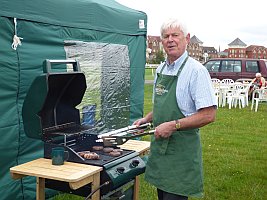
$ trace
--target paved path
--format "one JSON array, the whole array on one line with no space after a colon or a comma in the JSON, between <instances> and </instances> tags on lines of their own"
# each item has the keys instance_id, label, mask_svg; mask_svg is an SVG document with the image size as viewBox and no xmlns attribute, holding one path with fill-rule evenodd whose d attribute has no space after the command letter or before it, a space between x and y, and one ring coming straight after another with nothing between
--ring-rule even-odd
<instances>
[{"instance_id":1,"label":"paved path","mask_svg":"<svg viewBox=\"0 0 267 200\"><path fill-rule=\"evenodd\" d=\"M145 84L153 84L154 80L145 80Z\"/></svg>"}]
</instances>

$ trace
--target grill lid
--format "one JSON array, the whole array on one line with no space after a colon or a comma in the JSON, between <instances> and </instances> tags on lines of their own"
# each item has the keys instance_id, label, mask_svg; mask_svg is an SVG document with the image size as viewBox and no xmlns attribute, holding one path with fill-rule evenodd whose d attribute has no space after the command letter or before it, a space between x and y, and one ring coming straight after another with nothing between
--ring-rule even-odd
<instances>
[{"instance_id":1,"label":"grill lid","mask_svg":"<svg viewBox=\"0 0 267 200\"><path fill-rule=\"evenodd\" d=\"M47 66L43 68L45 73L35 78L31 85L25 98L22 110L22 114L25 134L30 138L41 139L45 140L47 134L62 128L67 129L70 127L75 128L80 127L80 113L76 106L80 104L86 89L86 82L85 75L80 70L78 61L72 60L55 60L57 61L46 60L43 64ZM73 64L73 72L51 73L51 63L62 64L66 64L70 63Z\"/></svg>"}]
</instances>

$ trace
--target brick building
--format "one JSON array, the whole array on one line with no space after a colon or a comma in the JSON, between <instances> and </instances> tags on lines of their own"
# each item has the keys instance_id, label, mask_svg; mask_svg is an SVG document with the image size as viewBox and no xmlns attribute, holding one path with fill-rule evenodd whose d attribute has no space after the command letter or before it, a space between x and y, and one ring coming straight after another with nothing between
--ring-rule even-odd
<instances>
[{"instance_id":1,"label":"brick building","mask_svg":"<svg viewBox=\"0 0 267 200\"><path fill-rule=\"evenodd\" d=\"M228 57L231 58L245 58L246 56L246 49L247 45L242 41L238 38L237 37L234 41L228 44Z\"/></svg>"},{"instance_id":2,"label":"brick building","mask_svg":"<svg viewBox=\"0 0 267 200\"><path fill-rule=\"evenodd\" d=\"M218 53L218 57L223 58L227 58L228 56L228 49L224 49L226 50L220 51Z\"/></svg>"},{"instance_id":3,"label":"brick building","mask_svg":"<svg viewBox=\"0 0 267 200\"><path fill-rule=\"evenodd\" d=\"M267 59L267 48L266 48L263 46L251 45L246 48L246 52L247 58L252 58Z\"/></svg>"},{"instance_id":4,"label":"brick building","mask_svg":"<svg viewBox=\"0 0 267 200\"><path fill-rule=\"evenodd\" d=\"M238 38L235 39L235 40L228 44L228 49L226 49L222 52L218 52L214 47L207 47L203 46L203 42L194 35L190 39L190 41L187 47L187 50L190 56L202 62L207 59L220 57L239 58L252 58L267 59L267 48L263 46L255 45L251 45L247 47L247 46L243 41ZM164 51L161 43L161 39L160 36L148 36L147 39L147 59L148 61L154 59L155 59L156 55L159 51Z\"/></svg>"},{"instance_id":5,"label":"brick building","mask_svg":"<svg viewBox=\"0 0 267 200\"><path fill-rule=\"evenodd\" d=\"M263 59L267 59L267 48L263 47L265 46L252 45L248 46L242 41L238 38L237 37L234 41L227 45L229 46L228 51L228 57L231 58L252 58Z\"/></svg>"},{"instance_id":6,"label":"brick building","mask_svg":"<svg viewBox=\"0 0 267 200\"><path fill-rule=\"evenodd\" d=\"M213 47L207 47L203 46L203 52L202 50L203 54L206 53L208 54L208 58L217 58L218 56L218 51Z\"/></svg>"},{"instance_id":7,"label":"brick building","mask_svg":"<svg viewBox=\"0 0 267 200\"><path fill-rule=\"evenodd\" d=\"M159 51L163 51L163 47L162 45L160 36L147 36L147 52L146 50L147 54L147 60L150 60L155 59L156 55Z\"/></svg>"},{"instance_id":8,"label":"brick building","mask_svg":"<svg viewBox=\"0 0 267 200\"><path fill-rule=\"evenodd\" d=\"M190 40L189 45L188 43L187 49L189 56L190 56L197 60L203 60L203 54L202 49L203 51L203 42L200 40L199 40L195 35L191 37Z\"/></svg>"},{"instance_id":9,"label":"brick building","mask_svg":"<svg viewBox=\"0 0 267 200\"><path fill-rule=\"evenodd\" d=\"M209 58L219 57L217 55L217 51L214 47L203 47L203 42L194 35L190 38L190 42L187 47L188 54L195 59L200 61L204 61L203 53L207 53ZM147 61L152 61L150 60L155 59L156 54L160 51L164 51L161 43L161 39L160 36L148 36L147 39L147 52L146 50L147 56Z\"/></svg>"}]
</instances>

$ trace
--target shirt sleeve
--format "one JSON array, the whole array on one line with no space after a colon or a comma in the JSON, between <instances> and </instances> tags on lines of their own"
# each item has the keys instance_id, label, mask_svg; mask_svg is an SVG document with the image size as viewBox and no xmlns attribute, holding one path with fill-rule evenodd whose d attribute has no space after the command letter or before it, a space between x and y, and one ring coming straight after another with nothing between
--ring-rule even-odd
<instances>
[{"instance_id":1,"label":"shirt sleeve","mask_svg":"<svg viewBox=\"0 0 267 200\"><path fill-rule=\"evenodd\" d=\"M217 103L213 87L212 85L210 76L208 72L204 67L200 67L193 71L190 83L191 87L191 92L192 98L195 103L195 107L197 111L198 110L202 108L213 106L216 106L217 108Z\"/></svg>"}]
</instances>

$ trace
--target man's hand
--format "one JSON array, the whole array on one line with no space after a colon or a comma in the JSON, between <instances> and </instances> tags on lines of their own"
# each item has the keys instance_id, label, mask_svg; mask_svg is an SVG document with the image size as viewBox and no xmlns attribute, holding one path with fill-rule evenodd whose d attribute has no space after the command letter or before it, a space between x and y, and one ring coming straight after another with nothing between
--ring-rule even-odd
<instances>
[{"instance_id":1,"label":"man's hand","mask_svg":"<svg viewBox=\"0 0 267 200\"><path fill-rule=\"evenodd\" d=\"M133 124L134 125L140 126L142 124L152 122L153 117L153 113L151 112L149 113L144 117L135 121Z\"/></svg>"},{"instance_id":2,"label":"man's hand","mask_svg":"<svg viewBox=\"0 0 267 200\"><path fill-rule=\"evenodd\" d=\"M139 126L148 122L147 121L145 118L144 118L142 118L137 120L132 124L135 125Z\"/></svg>"},{"instance_id":3,"label":"man's hand","mask_svg":"<svg viewBox=\"0 0 267 200\"><path fill-rule=\"evenodd\" d=\"M154 134L156 139L161 138L159 137L163 138L167 138L171 136L174 131L176 131L175 126L176 122L174 121L168 121L170 122L165 122L161 124L155 128L155 132Z\"/></svg>"}]
</instances>

